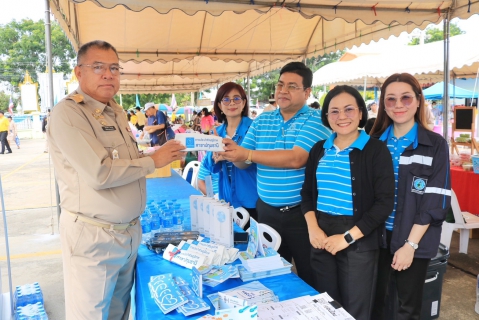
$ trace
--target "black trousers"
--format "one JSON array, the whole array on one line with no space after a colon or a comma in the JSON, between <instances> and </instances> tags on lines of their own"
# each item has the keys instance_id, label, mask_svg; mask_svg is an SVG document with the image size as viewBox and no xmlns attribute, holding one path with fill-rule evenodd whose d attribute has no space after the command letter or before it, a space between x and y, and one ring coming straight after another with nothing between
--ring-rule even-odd
<instances>
[{"instance_id":1,"label":"black trousers","mask_svg":"<svg viewBox=\"0 0 479 320\"><path fill-rule=\"evenodd\" d=\"M245 208L245 210L247 210L250 215L250 218L252 218L257 221L259 221L258 218L258 214L256 208ZM248 221L244 228L242 229L247 230L250 226L250 224L249 219Z\"/></svg>"},{"instance_id":2,"label":"black trousers","mask_svg":"<svg viewBox=\"0 0 479 320\"><path fill-rule=\"evenodd\" d=\"M391 238L392 232L387 231L387 237L388 249L380 249L378 267L378 274L376 292L376 296L372 319L375 320L392 320L388 310L398 302L398 307L396 320L420 320L423 295L423 288L427 274L427 270L430 259L414 258L412 264L408 269L401 271L394 270L391 266L394 255L391 254L389 246ZM391 277L395 277L396 288L389 288Z\"/></svg>"},{"instance_id":3,"label":"black trousers","mask_svg":"<svg viewBox=\"0 0 479 320\"><path fill-rule=\"evenodd\" d=\"M278 252L283 258L291 263L293 258L294 260L299 277L311 286L313 286L313 282L312 269L310 263L310 258L311 246L306 221L299 205L287 211L281 213L280 208L271 206L267 204L260 199L258 199L256 208L258 213L258 221L268 225L275 229L281 236L282 241Z\"/></svg>"},{"instance_id":4,"label":"black trousers","mask_svg":"<svg viewBox=\"0 0 479 320\"><path fill-rule=\"evenodd\" d=\"M327 292L332 298L338 302L357 320L369 320L372 312L377 273L377 265L379 249L361 252L358 252L355 243L347 248L333 255L326 250L311 248L311 264L314 274L314 288L320 292ZM321 229L329 236L339 234L343 234L354 226L354 217L350 216L334 216L322 213L317 213L319 216L318 223Z\"/></svg>"},{"instance_id":5,"label":"black trousers","mask_svg":"<svg viewBox=\"0 0 479 320\"><path fill-rule=\"evenodd\" d=\"M11 153L12 151L9 144L7 139L8 133L8 131L4 131L0 132L1 152L2 154L6 151L5 150L6 147L7 151Z\"/></svg>"}]
</instances>

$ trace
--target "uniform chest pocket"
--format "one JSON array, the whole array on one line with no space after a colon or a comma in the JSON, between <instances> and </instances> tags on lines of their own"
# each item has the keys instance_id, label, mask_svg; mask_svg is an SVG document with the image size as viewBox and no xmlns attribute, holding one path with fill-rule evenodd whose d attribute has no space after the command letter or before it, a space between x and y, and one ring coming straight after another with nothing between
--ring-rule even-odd
<instances>
[{"instance_id":1,"label":"uniform chest pocket","mask_svg":"<svg viewBox=\"0 0 479 320\"><path fill-rule=\"evenodd\" d=\"M119 151L125 143L125 141L123 137L119 131L115 130L116 131L103 132L99 135L97 137L109 154L110 157L112 157L112 153L114 149L115 150Z\"/></svg>"},{"instance_id":2,"label":"uniform chest pocket","mask_svg":"<svg viewBox=\"0 0 479 320\"><path fill-rule=\"evenodd\" d=\"M424 194L430 178L432 174L432 167L423 165L416 165L409 171L410 189L411 192L421 195Z\"/></svg>"}]
</instances>

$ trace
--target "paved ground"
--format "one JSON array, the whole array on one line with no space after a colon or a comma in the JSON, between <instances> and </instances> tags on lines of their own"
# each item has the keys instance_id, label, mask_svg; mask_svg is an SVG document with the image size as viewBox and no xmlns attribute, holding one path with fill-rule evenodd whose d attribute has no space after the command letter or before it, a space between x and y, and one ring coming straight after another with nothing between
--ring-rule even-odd
<instances>
[{"instance_id":1,"label":"paved ground","mask_svg":"<svg viewBox=\"0 0 479 320\"><path fill-rule=\"evenodd\" d=\"M50 320L64 320L63 278L56 209L50 205L55 203L54 188L51 177L50 163L48 154L43 153L44 140L22 140L21 150L14 149L12 154L0 155L0 170L7 214L9 248L10 246L12 278L13 286L35 282L39 282L44 294L45 306ZM470 239L468 255L458 253L458 234L454 234L451 246L451 255L443 283L440 319L468 320L473 319L479 319L479 315L474 312L474 308L476 296L476 276L479 272L479 239ZM4 231L0 226L0 265L2 276L2 292L8 292L8 283Z\"/></svg>"}]
</instances>

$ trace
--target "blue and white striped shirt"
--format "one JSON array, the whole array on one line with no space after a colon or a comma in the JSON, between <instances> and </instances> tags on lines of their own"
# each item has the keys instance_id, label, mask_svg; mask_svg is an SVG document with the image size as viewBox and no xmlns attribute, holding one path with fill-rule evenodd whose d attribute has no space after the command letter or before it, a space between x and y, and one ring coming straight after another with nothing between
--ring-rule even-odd
<instances>
[{"instance_id":1,"label":"blue and white striped shirt","mask_svg":"<svg viewBox=\"0 0 479 320\"><path fill-rule=\"evenodd\" d=\"M320 140L327 139L331 133L322 123L319 111L310 108L305 104L289 121L284 121L280 109L270 112L263 113L253 121L242 144L243 147L253 150L290 150L297 146L309 152L313 145ZM272 206L278 207L299 204L301 200L300 192L304 181L304 177L305 167L297 169L281 168L275 168L259 164L257 164L257 185L259 197L266 203Z\"/></svg>"},{"instance_id":2,"label":"blue and white striped shirt","mask_svg":"<svg viewBox=\"0 0 479 320\"><path fill-rule=\"evenodd\" d=\"M379 140L387 141L387 146L391 154L393 164L395 179L395 193L394 208L392 212L386 221L386 230L392 231L394 227L394 222L397 205L398 189L398 179L400 158L405 149L413 143L413 148L417 148L418 141L417 132L418 134L417 126L418 126L416 122L408 133L402 137L398 138L394 137L394 132L393 125L390 125L381 136Z\"/></svg>"},{"instance_id":3,"label":"blue and white striped shirt","mask_svg":"<svg viewBox=\"0 0 479 320\"><path fill-rule=\"evenodd\" d=\"M205 181L206 176L211 175L214 195L219 193L219 188L218 184L219 178L219 173L213 173L208 170L204 165L204 159L206 159L206 157L204 157L200 165L198 174L197 179Z\"/></svg>"},{"instance_id":4,"label":"blue and white striped shirt","mask_svg":"<svg viewBox=\"0 0 479 320\"><path fill-rule=\"evenodd\" d=\"M341 150L333 143L337 135L335 132L324 144L324 155L320 160L316 172L318 191L317 206L317 210L333 215L353 216L353 206L351 176L351 170L349 157L349 153L355 148L362 150L371 137L363 130L359 130L359 136L350 146Z\"/></svg>"}]
</instances>

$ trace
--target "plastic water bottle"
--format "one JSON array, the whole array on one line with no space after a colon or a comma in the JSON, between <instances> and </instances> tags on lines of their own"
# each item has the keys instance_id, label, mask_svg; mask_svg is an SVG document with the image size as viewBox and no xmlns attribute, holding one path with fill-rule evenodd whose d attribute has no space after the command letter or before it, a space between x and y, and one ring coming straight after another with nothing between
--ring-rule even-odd
<instances>
[{"instance_id":1,"label":"plastic water bottle","mask_svg":"<svg viewBox=\"0 0 479 320\"><path fill-rule=\"evenodd\" d=\"M16 315L15 319L18 320L48 320L48 317L45 311L43 304L39 302L35 303L24 306L20 306L16 308Z\"/></svg>"},{"instance_id":2,"label":"plastic water bottle","mask_svg":"<svg viewBox=\"0 0 479 320\"><path fill-rule=\"evenodd\" d=\"M172 214L171 209L166 209L164 215L162 222L163 224L163 231L166 232L172 231L173 225L173 218Z\"/></svg>"},{"instance_id":3,"label":"plastic water bottle","mask_svg":"<svg viewBox=\"0 0 479 320\"><path fill-rule=\"evenodd\" d=\"M183 220L183 212L180 204L175 204L175 209L173 215L173 219L174 231L183 231L183 226L182 228Z\"/></svg>"},{"instance_id":4,"label":"plastic water bottle","mask_svg":"<svg viewBox=\"0 0 479 320\"><path fill-rule=\"evenodd\" d=\"M475 312L479 314L479 275L477 276L476 293L476 299L475 308Z\"/></svg>"},{"instance_id":5,"label":"plastic water bottle","mask_svg":"<svg viewBox=\"0 0 479 320\"><path fill-rule=\"evenodd\" d=\"M146 244L146 242L150 239L151 235L151 224L150 220L149 215L144 213L140 216L140 220L142 229L142 244Z\"/></svg>"},{"instance_id":6,"label":"plastic water bottle","mask_svg":"<svg viewBox=\"0 0 479 320\"><path fill-rule=\"evenodd\" d=\"M152 235L161 231L161 220L158 212L156 209L152 209L151 211L150 209L150 219L151 231Z\"/></svg>"},{"instance_id":7,"label":"plastic water bottle","mask_svg":"<svg viewBox=\"0 0 479 320\"><path fill-rule=\"evenodd\" d=\"M40 303L43 304L43 295L40 287L37 281L32 284L28 284L21 286L17 286L14 295L14 302L16 307L29 305L30 304Z\"/></svg>"}]
</instances>

